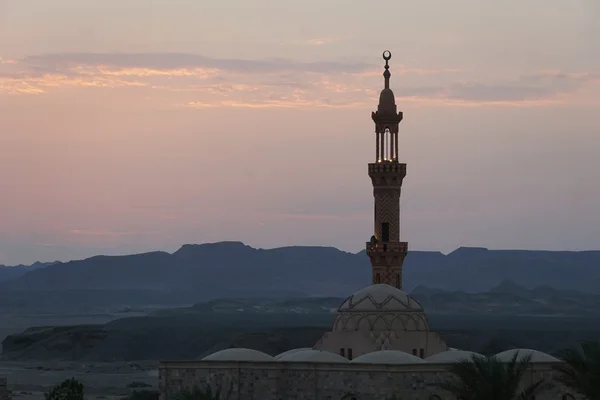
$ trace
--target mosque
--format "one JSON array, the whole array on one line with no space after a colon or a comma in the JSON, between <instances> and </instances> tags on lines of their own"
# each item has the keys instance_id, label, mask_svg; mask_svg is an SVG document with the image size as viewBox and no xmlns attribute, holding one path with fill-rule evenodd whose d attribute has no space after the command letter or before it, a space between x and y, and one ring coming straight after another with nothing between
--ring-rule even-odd
<instances>
[{"instance_id":1,"label":"mosque","mask_svg":"<svg viewBox=\"0 0 600 400\"><path fill-rule=\"evenodd\" d=\"M393 396L405 400L439 400L452 398L436 385L448 377L447 365L469 358L475 353L449 348L435 332L430 331L426 312L417 301L402 290L402 265L408 251L408 243L400 241L400 198L402 183L406 173L406 164L398 162L398 131L404 114L398 111L394 94L390 87L389 51L384 51L384 88L381 92L377 109L371 116L375 126L375 157L373 162L368 164L368 173L372 181L374 200L374 234L366 244L366 251L372 265L372 284L347 297L339 308L331 331L324 333L321 339L311 348L295 349L273 356L252 349L232 348L213 353L198 361L162 361L159 368L159 383L162 400L171 400L174 395L183 389L195 387L219 386L229 393L230 400L387 400ZM498 359L509 361L517 351L519 355L532 355L532 365L525 379L533 381L543 377L550 379L553 373L552 365L560 361L550 355L530 349L514 349L497 354ZM539 395L536 400L566 400L579 398L562 387L557 385L552 391Z\"/></svg>"}]
</instances>

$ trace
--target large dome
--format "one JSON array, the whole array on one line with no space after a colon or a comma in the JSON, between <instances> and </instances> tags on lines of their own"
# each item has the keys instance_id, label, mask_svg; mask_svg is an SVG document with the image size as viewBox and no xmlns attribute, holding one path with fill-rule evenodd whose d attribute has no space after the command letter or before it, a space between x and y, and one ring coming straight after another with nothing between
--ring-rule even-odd
<instances>
[{"instance_id":1,"label":"large dome","mask_svg":"<svg viewBox=\"0 0 600 400\"><path fill-rule=\"evenodd\" d=\"M404 292L392 286L385 284L375 284L362 289L346 299L339 308L333 329L335 331L354 331L373 332L396 331L428 331L428 322L424 310L418 302Z\"/></svg>"},{"instance_id":2,"label":"large dome","mask_svg":"<svg viewBox=\"0 0 600 400\"><path fill-rule=\"evenodd\" d=\"M362 289L347 298L337 311L342 312L355 311L360 312L385 311L423 312L423 309L417 301L401 290L386 284L375 284Z\"/></svg>"}]
</instances>

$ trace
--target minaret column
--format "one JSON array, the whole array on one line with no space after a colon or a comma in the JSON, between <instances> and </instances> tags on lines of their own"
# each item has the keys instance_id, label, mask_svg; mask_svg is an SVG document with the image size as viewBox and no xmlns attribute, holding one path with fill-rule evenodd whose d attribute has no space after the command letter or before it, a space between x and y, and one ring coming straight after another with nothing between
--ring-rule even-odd
<instances>
[{"instance_id":1,"label":"minaret column","mask_svg":"<svg viewBox=\"0 0 600 400\"><path fill-rule=\"evenodd\" d=\"M378 162L380 159L380 134L376 128L376 157L375 162Z\"/></svg>"},{"instance_id":2,"label":"minaret column","mask_svg":"<svg viewBox=\"0 0 600 400\"><path fill-rule=\"evenodd\" d=\"M398 150L398 132L395 132L394 135L395 139L394 140L395 151L394 149L395 155L395 159L397 162L399 153Z\"/></svg>"},{"instance_id":3,"label":"minaret column","mask_svg":"<svg viewBox=\"0 0 600 400\"><path fill-rule=\"evenodd\" d=\"M392 161L396 159L395 151L395 140L394 133L390 133L390 160Z\"/></svg>"}]
</instances>

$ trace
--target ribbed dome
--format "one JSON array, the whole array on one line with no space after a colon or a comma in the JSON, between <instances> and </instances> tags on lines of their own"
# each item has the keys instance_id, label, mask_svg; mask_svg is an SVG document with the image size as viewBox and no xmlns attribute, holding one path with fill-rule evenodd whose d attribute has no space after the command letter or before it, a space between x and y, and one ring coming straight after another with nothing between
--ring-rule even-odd
<instances>
[{"instance_id":1,"label":"ribbed dome","mask_svg":"<svg viewBox=\"0 0 600 400\"><path fill-rule=\"evenodd\" d=\"M401 351L393 350L383 350L368 353L356 358L351 361L353 363L387 364L421 364L427 362L422 359L413 355Z\"/></svg>"},{"instance_id":2,"label":"ribbed dome","mask_svg":"<svg viewBox=\"0 0 600 400\"><path fill-rule=\"evenodd\" d=\"M536 350L528 349L512 349L496 354L495 357L502 361L506 362L511 361L515 354L518 352L518 361L524 357L531 355L531 362L534 363L560 362L560 360L546 353L541 352Z\"/></svg>"},{"instance_id":3,"label":"ribbed dome","mask_svg":"<svg viewBox=\"0 0 600 400\"><path fill-rule=\"evenodd\" d=\"M381 311L405 311L423 312L423 309L417 301L402 291L392 286L385 284L375 284L362 289L347 298L338 310L339 312L358 311L362 312Z\"/></svg>"},{"instance_id":4,"label":"ribbed dome","mask_svg":"<svg viewBox=\"0 0 600 400\"><path fill-rule=\"evenodd\" d=\"M211 354L203 358L202 361L250 361L254 362L269 361L274 361L273 357L265 353L255 350L243 348L231 348L223 350Z\"/></svg>"},{"instance_id":5,"label":"ribbed dome","mask_svg":"<svg viewBox=\"0 0 600 400\"><path fill-rule=\"evenodd\" d=\"M309 349L290 353L284 355L277 359L277 361L288 362L314 362L337 363L345 363L350 362L345 358L339 355L326 351Z\"/></svg>"},{"instance_id":6,"label":"ribbed dome","mask_svg":"<svg viewBox=\"0 0 600 400\"><path fill-rule=\"evenodd\" d=\"M425 361L432 363L437 363L441 364L448 363L454 363L469 360L471 360L474 355L484 357L481 354L469 351L457 350L450 350L438 353L426 358Z\"/></svg>"}]
</instances>

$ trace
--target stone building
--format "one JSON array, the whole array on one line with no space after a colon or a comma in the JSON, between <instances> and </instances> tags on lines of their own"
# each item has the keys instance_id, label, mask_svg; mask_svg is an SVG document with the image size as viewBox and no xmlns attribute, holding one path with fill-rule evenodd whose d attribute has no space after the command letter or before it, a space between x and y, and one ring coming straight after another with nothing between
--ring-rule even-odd
<instances>
[{"instance_id":1,"label":"stone building","mask_svg":"<svg viewBox=\"0 0 600 400\"><path fill-rule=\"evenodd\" d=\"M325 333L313 348L293 349L274 357L251 349L227 349L211 354L199 361L163 361L159 369L159 382L162 400L171 400L178 391L195 387L218 386L231 391L229 400L293 400L297 399L326 400L385 400L395 395L402 399L429 400L451 398L439 390L436 384L447 377L448 364L471 357L471 352L449 349L436 333L429 330L427 315L422 307L414 298L402 291L402 265L408 251L408 243L400 241L400 196L402 183L406 173L406 164L399 163L398 150L398 133L403 114L397 110L394 93L390 88L389 62L391 54L388 50L382 54L385 61L384 88L381 92L377 109L372 115L375 126L375 161L368 164L368 173L372 181L374 200L374 231L365 248L372 267L372 284L348 297L339 308L331 331ZM551 365L560 361L549 355L529 349L515 349L496 355L499 359L508 361L518 351L520 356L532 354L532 366L526 379L530 381L543 377L551 377L553 371ZM552 392L540 396L537 400L554 399L561 400L576 399L569 393L558 385Z\"/></svg>"},{"instance_id":2,"label":"stone building","mask_svg":"<svg viewBox=\"0 0 600 400\"><path fill-rule=\"evenodd\" d=\"M10 390L8 389L7 384L7 379L4 377L0 377L0 400L12 400L12 394Z\"/></svg>"},{"instance_id":3,"label":"stone building","mask_svg":"<svg viewBox=\"0 0 600 400\"><path fill-rule=\"evenodd\" d=\"M452 350L440 353L424 360L402 352L393 350L378 351L350 360L329 352L313 350L302 350L274 357L248 349L229 349L212 355L201 361L175 361L162 363L159 370L161 394L163 400L171 399L180 389L210 385L214 388L221 387L229 400L389 400L393 395L402 400L442 400L452 399L435 385L448 377L446 371L448 363L469 357L472 353ZM550 366L558 360L543 353L524 350L523 354L533 352L533 365L526 377L526 384L542 377L552 378L553 371ZM574 396L558 385L554 390L538 396L535 400L575 400ZM499 354L500 359L509 360L513 353Z\"/></svg>"}]
</instances>

